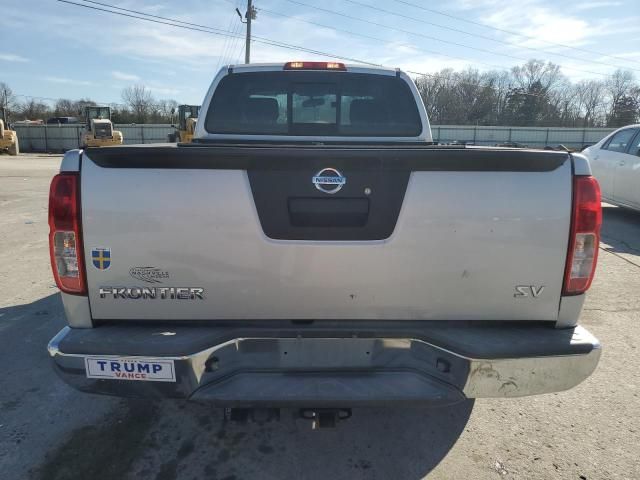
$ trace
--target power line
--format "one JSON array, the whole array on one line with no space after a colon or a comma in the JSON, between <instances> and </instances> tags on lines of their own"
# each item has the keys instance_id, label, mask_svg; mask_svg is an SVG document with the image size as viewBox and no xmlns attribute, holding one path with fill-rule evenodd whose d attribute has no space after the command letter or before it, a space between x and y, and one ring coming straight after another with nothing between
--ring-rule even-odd
<instances>
[{"instance_id":1,"label":"power line","mask_svg":"<svg viewBox=\"0 0 640 480\"><path fill-rule=\"evenodd\" d=\"M192 30L219 35L228 36L235 36L239 38L244 37L241 35L235 35L231 32L225 31L218 28L179 20L114 6L109 4L90 0L82 0L82 1L107 7L113 10L75 3L68 0L57 0L58 2L67 3L73 5L141 20ZM345 57L333 54L275 41L261 37L253 36L252 41L302 51L356 62L374 66L383 66L383 65L365 61L360 59ZM433 74L414 72L410 72L411 73L422 76L436 76ZM114 10L123 10L130 13L137 14L133 15L126 14ZM542 96L537 94L525 93L525 95L536 96ZM136 15L141 15L152 18L144 18ZM496 65L491 65L498 68L503 68ZM448 55L440 54L444 56Z\"/></svg>"},{"instance_id":2,"label":"power line","mask_svg":"<svg viewBox=\"0 0 640 480\"><path fill-rule=\"evenodd\" d=\"M401 18L447 30L487 40L505 45L533 51L540 52L586 63L597 64L618 68L624 68L617 65L595 60L589 60L560 53L552 52L538 48L514 44L514 43L475 33L452 27L446 26L392 11L368 4L355 0L344 0L350 3L390 15L396 16ZM639 69L628 67L630 70L640 71Z\"/></svg>"},{"instance_id":3,"label":"power line","mask_svg":"<svg viewBox=\"0 0 640 480\"><path fill-rule=\"evenodd\" d=\"M453 45L493 55L506 57L526 62L530 59L504 53L501 53L490 50L441 39L440 38L413 31L391 26L381 23L365 19L351 15L302 2L295 0L285 0L291 3L321 11L334 15L336 15L387 29L404 33L424 38L442 43ZM586 70L560 65L561 67L579 72L603 76L608 76L608 74Z\"/></svg>"},{"instance_id":4,"label":"power line","mask_svg":"<svg viewBox=\"0 0 640 480\"><path fill-rule=\"evenodd\" d=\"M128 17L147 21L157 23L208 33L220 35L224 35L224 33L219 33L220 29L177 20L165 17L161 17L156 15L146 14L142 12L126 9L122 10L140 15L145 15L149 17L153 17L153 19L130 15L115 11L79 4L65 0L58 0L58 1L105 12L122 15ZM88 0L84 0L114 9L121 9L117 7L107 4ZM437 75L417 72L409 72L417 75L435 77ZM525 95L546 98L542 95L522 92ZM284 47L288 48L306 51L310 50L303 47ZM360 63L366 63L371 65L382 66L356 59L352 59ZM322 55L334 56L325 52L313 51L315 53ZM170 22L175 22L184 23L185 25L180 25ZM340 58L344 59L344 57L335 56L335 58ZM470 85L478 86L475 83ZM217 30L215 32L208 30ZM154 19L161 19L162 21Z\"/></svg>"},{"instance_id":5,"label":"power line","mask_svg":"<svg viewBox=\"0 0 640 480\"><path fill-rule=\"evenodd\" d=\"M150 22L162 24L184 29L225 36L238 36L226 31L217 28L150 14L134 10L126 9L108 4L90 0L81 0L83 1L107 7L113 10L75 3L68 0L56 0L60 2L95 10ZM272 41L263 37L253 36L252 41L294 50L298 50L307 52L365 64L375 66L384 66L382 65L353 58L340 56L330 53L314 50L281 42ZM416 72L407 72L423 76L436 76L431 74ZM136 15L127 14L115 10L122 10ZM527 95L541 97L541 95L525 93ZM150 18L141 17L137 15L143 15Z\"/></svg>"},{"instance_id":6,"label":"power line","mask_svg":"<svg viewBox=\"0 0 640 480\"><path fill-rule=\"evenodd\" d=\"M82 0L86 2L97 4L138 14L165 20L182 23L200 28L189 28L190 29L212 34L224 35L225 34L207 30L221 30L214 27L210 27L191 23L169 18L126 9L90 0ZM310 52L315 54L333 56L337 58L345 59L376 66L383 66L362 60L339 56L324 52L318 51L283 43L283 45L273 45L292 49ZM65 0L57 0L61 2L102 11L109 13L122 15L141 20L153 21L145 18L124 14L117 12L75 3ZM471 86L495 89L493 87L479 83L475 83L458 81L459 84L465 84ZM413 71L406 71L415 75L436 78L440 75ZM61 99L44 97L36 97L16 94L16 96L39 99L56 101ZM548 99L546 95L535 94L527 92L519 92L520 95L538 97ZM154 21L155 23L159 23L181 28L187 28L183 26L170 23ZM97 103L121 106L127 105L114 102L95 102ZM243 38L242 36L227 31L227 37ZM260 39L257 43L266 43L271 41L267 39ZM315 24L328 28L334 28L321 24ZM354 32L344 31L355 35L361 35ZM604 103L597 106L608 106ZM367 37L377 39L376 37L365 36ZM620 110L623 111L636 111L634 110ZM154 107L160 104L153 104ZM287 15L279 14L285 16Z\"/></svg>"},{"instance_id":7,"label":"power line","mask_svg":"<svg viewBox=\"0 0 640 480\"><path fill-rule=\"evenodd\" d=\"M240 63L240 58L234 53L239 49L243 49L243 43L241 37L233 39L228 62L231 63L235 58L235 63ZM226 0L234 5L234 13L237 13L238 9L242 4L242 0L236 0L232 2L232 0ZM241 17L237 25L237 29L236 33L240 34L243 24Z\"/></svg>"},{"instance_id":8,"label":"power line","mask_svg":"<svg viewBox=\"0 0 640 480\"><path fill-rule=\"evenodd\" d=\"M383 43L388 44L390 40L341 28L305 19L298 16L289 15L279 12L261 7L259 10L273 16L278 16L291 19L296 21L313 25L323 28L330 29L337 32L341 32L353 36L373 40ZM483 65L503 70L504 66L479 61L475 59L456 56L451 55L426 49L420 46L417 46L411 43L393 43L399 46L406 46L418 51L453 59L459 60L470 61L476 64ZM605 76L608 74L597 72L588 72ZM606 64L602 64L617 67L614 65ZM335 12L337 15L341 12Z\"/></svg>"},{"instance_id":9,"label":"power line","mask_svg":"<svg viewBox=\"0 0 640 480\"><path fill-rule=\"evenodd\" d=\"M639 61L627 59L613 55L560 43L552 42L544 40L531 36L505 29L489 25L450 14L437 10L429 8L404 0L392 0L398 3L406 5L440 15L453 19L467 23L498 31L523 38L542 42L552 46L560 47L611 58L627 62L640 63Z\"/></svg>"},{"instance_id":10,"label":"power line","mask_svg":"<svg viewBox=\"0 0 640 480\"><path fill-rule=\"evenodd\" d=\"M232 40L231 37L226 37L223 46L221 55L218 57L218 61L216 65L216 69L217 71L220 67L221 62L224 57L225 52L227 48L228 43ZM232 25L235 29L234 19L235 21L235 14L234 16L232 12L232 15L229 20L227 31L229 31L232 29Z\"/></svg>"},{"instance_id":11,"label":"power line","mask_svg":"<svg viewBox=\"0 0 640 480\"><path fill-rule=\"evenodd\" d=\"M388 44L389 40L374 36L360 33L308 20L295 16L285 14L260 7L259 11L272 15L291 19L300 22L309 24L343 33L357 37L374 40L383 43ZM487 63L473 59L449 55L439 52L426 49L422 47L418 47L411 43L394 43L394 45L402 46L406 46L418 51L457 60L469 61L479 65L483 65L502 70L504 70L504 66L500 65Z\"/></svg>"},{"instance_id":12,"label":"power line","mask_svg":"<svg viewBox=\"0 0 640 480\"><path fill-rule=\"evenodd\" d=\"M328 29L354 36L373 40L385 43L388 43L388 40L366 34L355 32L308 20L295 16L285 14L261 7L259 10L268 14L282 17ZM411 47L418 51L424 52L453 59L468 61L471 59L453 56L425 49L421 47L417 47L410 43L398 43L395 45ZM480 62L475 60L471 60L475 63L499 69L504 71L504 66ZM407 72L419 76L425 76L438 77L438 74L427 74L408 70ZM522 95L535 96L546 98L544 95L538 95L525 92L521 92ZM477 84L461 82L463 84L474 86L482 86L481 84Z\"/></svg>"},{"instance_id":13,"label":"power line","mask_svg":"<svg viewBox=\"0 0 640 480\"><path fill-rule=\"evenodd\" d=\"M237 44L240 40L240 32L242 25L238 20L234 12L232 12L233 18L233 28L231 32L234 37L229 37L226 43L226 47L221 58L221 64L224 65L229 64L231 61L232 55L235 50Z\"/></svg>"},{"instance_id":14,"label":"power line","mask_svg":"<svg viewBox=\"0 0 640 480\"><path fill-rule=\"evenodd\" d=\"M160 24L222 36L237 36L219 28L205 26L174 19L144 13L126 9L103 3L91 2L97 4L109 7L113 10L77 3L67 0L55 0L59 2L112 14ZM354 58L320 51L284 42L269 39L265 37L252 36L252 41L254 42L286 49L302 51L308 53L327 56L343 60L375 66L382 66L378 64ZM147 17L138 16L122 12L117 10L122 10L146 16Z\"/></svg>"},{"instance_id":15,"label":"power line","mask_svg":"<svg viewBox=\"0 0 640 480\"><path fill-rule=\"evenodd\" d=\"M225 36L235 36L231 33L217 28L182 21L166 17L162 17L132 10L124 9L108 4L92 1L91 3L99 4L115 10L109 10L92 6L75 3L68 0L56 0L60 2L82 7L150 22L157 23L200 32ZM276 41L261 37L253 36L252 41L282 48L293 50L297 50L320 55L376 66L384 66L382 65L354 58L341 56L334 54ZM440 75L413 71L406 72L416 75L438 78ZM526 92L519 92L520 95L536 97L547 99L548 97L544 95ZM458 83L478 87L490 88L495 89L488 85L482 85L478 83L464 82L459 81ZM118 9L124 10L139 15L144 15L151 18L147 18L114 11ZM291 0L287 0L296 3L301 3Z\"/></svg>"},{"instance_id":16,"label":"power line","mask_svg":"<svg viewBox=\"0 0 640 480\"><path fill-rule=\"evenodd\" d=\"M375 22L358 18L344 13L318 7L294 0L286 0L292 3L312 8L332 14L337 15L389 29L403 32L412 35L418 36L443 43L446 43L467 48L485 53L512 58L521 61L528 61L528 59L507 54L495 52L437 38L420 33L398 28ZM222 30L218 28L205 26L160 16L116 6L92 0L80 0L86 3L90 3L139 15L186 25L198 28L203 28L215 31L220 34L223 33L230 34L230 32ZM121 13L80 4L64 0L56 0L61 2L122 15L129 16ZM596 72L563 66L565 68L580 72L603 76L607 76L607 74L600 72ZM291 45L284 42L275 41L262 37L252 36L255 38L271 42L276 42L281 45ZM372 65L377 65L370 62L365 62L361 60L336 56L335 57ZM370 7L388 13L394 13L375 7ZM353 0L346 0L358 4L360 3ZM304 47L295 46L303 49Z\"/></svg>"},{"instance_id":17,"label":"power line","mask_svg":"<svg viewBox=\"0 0 640 480\"><path fill-rule=\"evenodd\" d=\"M176 23L184 24L198 31L206 30L219 35L227 35L234 36L233 33L216 28L183 21L119 7L112 5L91 0L82 0L82 1L132 13L161 20L158 23L184 28L187 27L180 25L176 25ZM253 36L254 41L283 48L303 51L320 55L328 55L337 58L372 65L379 66L381 65L350 57L346 57L310 49L303 47L273 40L262 37ZM307 4L294 0L286 0L292 3L308 7L386 28L432 39L446 43L454 43L445 41L419 33L388 26L383 24L362 19L338 12ZM64 0L56 0L61 2L114 14L150 21L150 19L137 16L128 15L121 12L94 7ZM523 61L528 61L528 59L509 55L496 53L488 50L477 49L476 47L465 46L469 48L482 51L498 55L508 56ZM603 76L608 75L600 72L593 72L581 70L570 67L564 67L571 69ZM459 57L455 57L444 54L439 55L460 59ZM495 65L490 65L494 67L503 68ZM431 53L438 54L436 51Z\"/></svg>"},{"instance_id":18,"label":"power line","mask_svg":"<svg viewBox=\"0 0 640 480\"><path fill-rule=\"evenodd\" d=\"M235 63L237 64L241 63L241 59L244 45L241 41L238 41L237 44L236 51L237 52L234 57L232 55L231 60L235 59Z\"/></svg>"},{"instance_id":19,"label":"power line","mask_svg":"<svg viewBox=\"0 0 640 480\"><path fill-rule=\"evenodd\" d=\"M183 28L205 32L222 36L232 36L228 31L213 27L208 27L173 19L167 19L167 18L127 9L89 0L80 0L87 2L105 6L111 8L133 13L143 15L157 19L169 20L174 23L170 23L158 20L154 20L124 13L120 11L115 11L83 4L77 3L67 0L55 0L59 2L90 9L118 15L141 20ZM177 25L176 23L180 23L186 25L191 25L190 29L183 25Z\"/></svg>"},{"instance_id":20,"label":"power line","mask_svg":"<svg viewBox=\"0 0 640 480\"><path fill-rule=\"evenodd\" d=\"M229 56L227 62L229 63L240 63L235 52L239 51L238 50L238 44L242 49L242 42L240 37L232 39L231 46L229 52ZM237 23L237 30L234 32L239 34L243 23Z\"/></svg>"}]
</instances>

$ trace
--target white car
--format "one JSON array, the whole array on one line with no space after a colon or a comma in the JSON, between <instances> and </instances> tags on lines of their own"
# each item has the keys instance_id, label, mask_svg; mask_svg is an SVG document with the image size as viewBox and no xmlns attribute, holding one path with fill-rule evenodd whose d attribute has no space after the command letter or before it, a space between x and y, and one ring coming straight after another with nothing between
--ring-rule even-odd
<instances>
[{"instance_id":1,"label":"white car","mask_svg":"<svg viewBox=\"0 0 640 480\"><path fill-rule=\"evenodd\" d=\"M640 124L622 127L610 134L594 145L581 152L589 159L593 174L600 183L603 200L613 204L634 209L640 211Z\"/></svg>"}]
</instances>

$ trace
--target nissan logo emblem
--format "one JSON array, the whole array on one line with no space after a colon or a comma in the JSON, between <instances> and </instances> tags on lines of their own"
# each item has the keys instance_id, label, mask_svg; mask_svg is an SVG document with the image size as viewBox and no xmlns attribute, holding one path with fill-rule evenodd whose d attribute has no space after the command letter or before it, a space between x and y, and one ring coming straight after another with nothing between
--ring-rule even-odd
<instances>
[{"instance_id":1,"label":"nissan logo emblem","mask_svg":"<svg viewBox=\"0 0 640 480\"><path fill-rule=\"evenodd\" d=\"M346 178L337 170L333 168L324 168L317 173L312 178L312 182L318 190L328 194L334 194L341 190L346 183Z\"/></svg>"}]
</instances>

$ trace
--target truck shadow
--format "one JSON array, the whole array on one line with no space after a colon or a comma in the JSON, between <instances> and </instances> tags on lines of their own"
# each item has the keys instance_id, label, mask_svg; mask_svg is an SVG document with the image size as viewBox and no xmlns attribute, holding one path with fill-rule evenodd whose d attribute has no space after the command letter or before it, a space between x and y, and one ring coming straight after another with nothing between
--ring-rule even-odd
<instances>
[{"instance_id":1,"label":"truck shadow","mask_svg":"<svg viewBox=\"0 0 640 480\"><path fill-rule=\"evenodd\" d=\"M339 423L336 429L313 431L308 420L298 419L297 410L282 410L280 421L240 424L225 421L222 410L205 402L164 400L160 401L111 398L80 393L66 386L50 369L46 343L65 323L59 294L54 294L28 304L0 308L0 357L4 364L2 400L5 416L3 423L6 431L21 430L20 443L10 447L31 453L13 467L9 457L0 458L0 465L27 470L30 478L51 480L75 478L102 480L118 478L170 480L187 479L238 480L248 478L275 479L302 478L309 479L374 478L418 479L426 476L444 458L463 432L473 409L473 401L466 401L455 406L430 409L404 408L354 409L352 419ZM20 373L26 368L30 369L30 375Z\"/></svg>"},{"instance_id":2,"label":"truck shadow","mask_svg":"<svg viewBox=\"0 0 640 480\"><path fill-rule=\"evenodd\" d=\"M59 293L54 293L50 295L39 299L34 302L4 307L0 307L0 323L6 327L12 322L16 321L25 322L35 322L41 325L43 320L49 320L60 321L63 310L62 308L61 297Z\"/></svg>"},{"instance_id":3,"label":"truck shadow","mask_svg":"<svg viewBox=\"0 0 640 480\"><path fill-rule=\"evenodd\" d=\"M283 409L280 421L240 424L225 421L221 411L205 403L164 401L150 403L138 400L122 400L119 409L106 417L103 423L82 428L72 432L65 442L49 454L45 463L38 469L36 478L52 480L66 478L91 478L95 480L118 478L169 480L187 479L236 480L252 478L271 479L303 478L308 479L361 479L379 478L420 479L432 470L447 454L462 433L473 408L473 401L439 409L357 409L350 420L338 425L336 429L313 431L307 421L297 419L297 412ZM87 405L92 401L87 395Z\"/></svg>"},{"instance_id":4,"label":"truck shadow","mask_svg":"<svg viewBox=\"0 0 640 480\"><path fill-rule=\"evenodd\" d=\"M603 207L603 224L601 234L601 239L606 245L602 247L609 251L617 253L625 253L633 255L640 256L640 213L632 210L613 206L606 204Z\"/></svg>"}]
</instances>

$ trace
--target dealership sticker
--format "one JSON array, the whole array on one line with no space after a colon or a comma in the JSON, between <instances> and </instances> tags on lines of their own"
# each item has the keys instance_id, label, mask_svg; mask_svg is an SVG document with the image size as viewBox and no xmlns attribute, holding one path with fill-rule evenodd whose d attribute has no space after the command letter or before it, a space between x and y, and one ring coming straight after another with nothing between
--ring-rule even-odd
<instances>
[{"instance_id":1,"label":"dealership sticker","mask_svg":"<svg viewBox=\"0 0 640 480\"><path fill-rule=\"evenodd\" d=\"M174 364L173 360L146 358L137 357L133 358L129 357L85 357L85 371L88 378L110 379L121 380L174 382L176 381Z\"/></svg>"}]
</instances>

